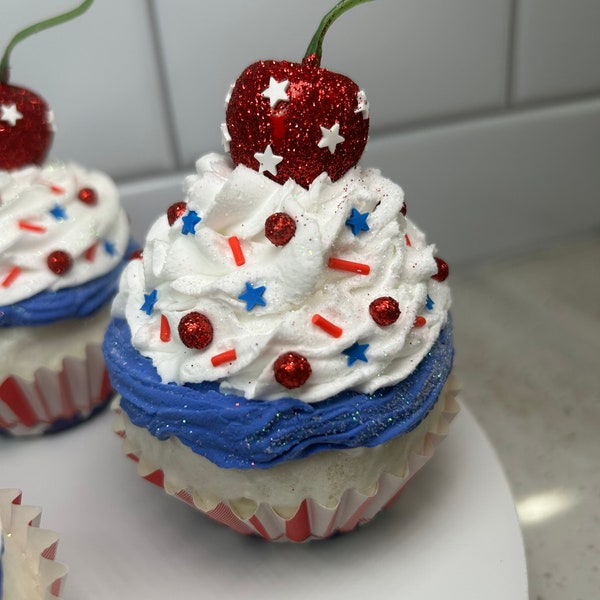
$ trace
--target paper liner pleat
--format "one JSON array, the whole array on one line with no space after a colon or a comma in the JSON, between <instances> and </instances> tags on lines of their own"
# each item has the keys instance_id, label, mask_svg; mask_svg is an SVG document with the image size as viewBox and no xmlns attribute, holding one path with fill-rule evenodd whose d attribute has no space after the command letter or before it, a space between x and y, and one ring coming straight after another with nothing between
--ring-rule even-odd
<instances>
[{"instance_id":1,"label":"paper liner pleat","mask_svg":"<svg viewBox=\"0 0 600 600\"><path fill-rule=\"evenodd\" d=\"M43 367L36 370L31 380L18 376L9 376L0 383L0 429L13 435L24 435L39 434L49 429L58 421L66 425L71 421L86 419L96 409L107 403L113 393L101 349L100 344L89 344L86 348L85 357L79 358L68 356L63 359L61 369L56 371Z\"/></svg>"},{"instance_id":2,"label":"paper liner pleat","mask_svg":"<svg viewBox=\"0 0 600 600\"><path fill-rule=\"evenodd\" d=\"M32 506L21 505L22 495L20 490L11 488L9 489L0 489L0 518L2 522L4 541L6 545L9 541L17 547L23 560L28 562L28 566L23 569L24 574L29 572L38 580L40 589L44 591L44 597L48 600L59 598L68 572L67 566L56 560L56 555L59 538L58 534L52 531L40 528L41 508Z\"/></svg>"},{"instance_id":3,"label":"paper liner pleat","mask_svg":"<svg viewBox=\"0 0 600 600\"><path fill-rule=\"evenodd\" d=\"M458 385L452 381L444 398L444 407L432 429L426 435L422 446L417 452L410 452L401 476L393 473L383 473L369 492L365 493L355 489L346 490L335 507L326 507L311 498L303 498L292 517L280 515L275 507L262 502L249 517L240 515L235 508L235 502L223 500L210 509L205 508L205 502L195 498L193 489L174 489L165 482L165 477L161 468L145 460L127 438L124 419L116 399L113 408L116 414L114 430L123 440L122 451L130 458L137 462L139 475L174 496L199 510L212 519L244 534L255 534L270 541L287 541L298 542L327 538L338 532L347 532L372 519L381 510L390 506L398 497L412 477L431 459L436 448L448 433L448 426L459 411L457 399Z\"/></svg>"}]
</instances>

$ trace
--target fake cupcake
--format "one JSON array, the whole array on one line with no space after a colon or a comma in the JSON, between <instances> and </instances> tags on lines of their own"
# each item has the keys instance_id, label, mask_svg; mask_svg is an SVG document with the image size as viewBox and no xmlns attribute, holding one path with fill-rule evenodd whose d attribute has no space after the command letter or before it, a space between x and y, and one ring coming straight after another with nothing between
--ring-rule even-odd
<instances>
[{"instance_id":1,"label":"fake cupcake","mask_svg":"<svg viewBox=\"0 0 600 600\"><path fill-rule=\"evenodd\" d=\"M46 103L34 92L8 84L8 51L0 68L0 262L0 432L16 435L57 431L87 418L107 403L111 391L101 351L101 341L109 319L110 303L116 291L119 275L133 247L129 234L128 222L115 185L107 175L70 163L44 161L53 137L52 115Z\"/></svg>"},{"instance_id":2,"label":"fake cupcake","mask_svg":"<svg viewBox=\"0 0 600 600\"><path fill-rule=\"evenodd\" d=\"M184 185L185 200L174 205L150 228L141 260L132 261L124 271L103 347L111 379L119 394L117 430L124 438L124 452L139 462L139 474L233 529L270 539L298 541L327 537L368 521L397 496L414 473L426 462L456 411L456 386L451 377L453 353L447 266L407 217L402 189L375 170L356 167L367 140L370 109L365 94L350 78L319 68L322 36L333 18L357 2L340 2L325 18L302 64L263 60L245 69L228 96L227 119L221 130L231 157L212 154L200 158Z\"/></svg>"},{"instance_id":3,"label":"fake cupcake","mask_svg":"<svg viewBox=\"0 0 600 600\"><path fill-rule=\"evenodd\" d=\"M58 538L56 533L39 528L41 510L36 507L21 505L21 490L11 489L0 489L0 600L43 600L47 598L59 598L67 573L67 567L55 560Z\"/></svg>"}]
</instances>

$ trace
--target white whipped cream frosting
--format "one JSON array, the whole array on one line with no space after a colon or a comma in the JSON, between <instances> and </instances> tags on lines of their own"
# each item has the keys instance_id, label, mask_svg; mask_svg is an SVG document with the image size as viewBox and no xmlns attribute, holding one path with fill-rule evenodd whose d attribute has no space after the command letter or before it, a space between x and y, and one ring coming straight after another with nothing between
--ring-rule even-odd
<instances>
[{"instance_id":1,"label":"white whipped cream frosting","mask_svg":"<svg viewBox=\"0 0 600 600\"><path fill-rule=\"evenodd\" d=\"M183 188L188 211L194 210L203 219L195 226L195 235L182 233L182 216L170 226L165 214L150 227L141 261L131 261L122 275L119 293L113 305L113 315L127 318L135 349L151 359L163 382L188 383L219 380L221 392L266 400L294 397L310 403L320 401L346 389L368 393L399 382L412 372L434 343L447 320L450 298L448 286L431 278L437 271L434 246L426 244L424 234L400 212L404 202L402 189L374 169L354 168L334 183L323 173L307 190L290 180L283 186L244 166L234 167L228 158L210 153L197 161L197 174L186 177ZM302 386L288 390L274 379L273 364L281 354L292 351L305 356L311 364L312 374ZM210 345L202 350L188 349L179 339L177 327L181 317L196 310L210 319L215 335ZM296 219L296 234L286 246L276 247L265 236L265 219L277 212L284 212ZM382 328L369 315L369 304L377 298L391 296L398 302L401 313L396 323ZM368 276L327 267L330 256L370 266ZM257 305L248 312L246 303L238 298L245 290L248 282L254 287L264 286L264 306ZM369 230L354 235L347 222L354 208L366 214ZM316 313L343 329L342 336L335 338L311 322ZM364 354L368 361L358 360L351 365L343 351L356 343L369 345ZM238 237L246 262L237 267L228 240L232 236ZM214 367L210 357L235 348L237 359ZM169 322L172 337L168 343L160 340L162 314ZM157 300L150 315L141 309L148 294L155 290ZM416 315L425 316L426 325L414 328Z\"/></svg>"},{"instance_id":2,"label":"white whipped cream frosting","mask_svg":"<svg viewBox=\"0 0 600 600\"><path fill-rule=\"evenodd\" d=\"M17 266L19 273L9 285L0 285L0 305L10 305L28 298L38 293L79 285L107 273L118 265L125 253L129 239L129 227L127 217L120 203L119 194L114 182L106 175L98 171L87 170L75 163L49 162L42 167L32 166L12 171L0 171L0 284ZM57 250L68 252L73 260L72 267L62 275L55 274L47 266L47 256ZM82 202L77 195L82 188L92 188L96 194L96 203L92 205ZM98 242L92 259L86 259L85 252Z\"/></svg>"}]
</instances>

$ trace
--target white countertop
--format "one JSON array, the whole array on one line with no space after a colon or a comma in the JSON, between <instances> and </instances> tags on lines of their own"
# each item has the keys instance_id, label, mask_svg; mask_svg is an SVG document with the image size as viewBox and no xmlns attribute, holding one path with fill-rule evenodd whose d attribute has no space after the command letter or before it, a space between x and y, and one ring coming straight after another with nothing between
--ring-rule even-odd
<instances>
[{"instance_id":1,"label":"white countertop","mask_svg":"<svg viewBox=\"0 0 600 600\"><path fill-rule=\"evenodd\" d=\"M153 600L170 596L213 598L298 598L361 599L370 594L375 598L401 597L437 600L442 595L463 600L527 600L527 577L523 544L511 494L496 455L468 410L463 409L451 426L450 434L392 507L360 530L325 541L302 544L277 544L242 536L217 524L137 476L135 464L120 453L120 439L111 430L113 416L108 410L89 422L57 435L33 439L0 439L1 464L0 487L20 487L23 491L23 503L43 506L42 526L61 533L57 558L71 567L64 589L64 600L135 598Z\"/></svg>"}]
</instances>

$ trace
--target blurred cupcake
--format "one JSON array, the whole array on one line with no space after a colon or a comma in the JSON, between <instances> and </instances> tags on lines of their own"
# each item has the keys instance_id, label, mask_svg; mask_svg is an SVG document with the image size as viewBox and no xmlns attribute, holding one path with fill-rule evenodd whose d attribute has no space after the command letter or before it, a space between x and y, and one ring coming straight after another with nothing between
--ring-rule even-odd
<instances>
[{"instance_id":1,"label":"blurred cupcake","mask_svg":"<svg viewBox=\"0 0 600 600\"><path fill-rule=\"evenodd\" d=\"M81 168L78 164L45 160L54 135L53 114L43 98L29 89L9 84L9 55L15 44L32 33L72 18L88 9L92 1L86 0L79 7L19 32L8 45L0 64L0 355L0 432L16 435L57 431L88 418L106 404L111 392L100 348L103 333L109 318L109 304L116 290L119 274L132 250L127 219L115 185L106 174Z\"/></svg>"},{"instance_id":2,"label":"blurred cupcake","mask_svg":"<svg viewBox=\"0 0 600 600\"><path fill-rule=\"evenodd\" d=\"M21 505L21 491L14 489L0 489L0 600L42 600L52 598L60 598L67 571L67 567L55 560L58 538L56 533L39 528L41 508Z\"/></svg>"}]
</instances>

